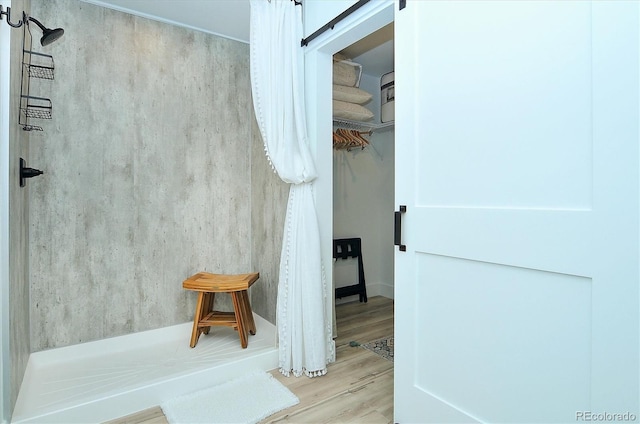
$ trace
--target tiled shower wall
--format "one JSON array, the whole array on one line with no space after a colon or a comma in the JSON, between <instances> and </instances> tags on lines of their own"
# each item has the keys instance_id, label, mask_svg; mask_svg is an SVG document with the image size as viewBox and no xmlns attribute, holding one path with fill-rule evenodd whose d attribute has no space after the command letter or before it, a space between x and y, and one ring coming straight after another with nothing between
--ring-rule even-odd
<instances>
[{"instance_id":1,"label":"tiled shower wall","mask_svg":"<svg viewBox=\"0 0 640 424\"><path fill-rule=\"evenodd\" d=\"M10 222L10 239L9 262L10 284L9 292L10 318L9 327L11 367L11 405L15 404L31 350L29 335L30 318L29 313L29 281L28 270L29 246L28 239L29 223L28 219L29 209L29 187L20 188L19 183L19 158L28 159L30 133L22 130L18 123L19 104L20 100L23 28L11 30L11 45L10 118L9 138L10 174L9 188L10 198L9 218ZM21 12L29 10L29 0L13 0L11 5L12 14L11 19L14 23L22 19Z\"/></svg>"},{"instance_id":2,"label":"tiled shower wall","mask_svg":"<svg viewBox=\"0 0 640 424\"><path fill-rule=\"evenodd\" d=\"M247 44L118 12L75 0L34 0L31 14L50 27L64 27L65 37L40 51L53 55L55 62L55 81L34 81L31 94L53 99L53 120L39 121L45 131L31 134L30 165L43 170L46 174L30 180L30 234L31 349L37 351L191 321L195 304L195 294L182 290L181 281L199 270L221 273L261 272L261 278L251 291L254 312L275 323L276 288L287 188L271 170L265 158L253 112L249 74L249 49ZM225 298L219 308L231 308L230 301ZM34 27L34 39L42 34Z\"/></svg>"}]
</instances>

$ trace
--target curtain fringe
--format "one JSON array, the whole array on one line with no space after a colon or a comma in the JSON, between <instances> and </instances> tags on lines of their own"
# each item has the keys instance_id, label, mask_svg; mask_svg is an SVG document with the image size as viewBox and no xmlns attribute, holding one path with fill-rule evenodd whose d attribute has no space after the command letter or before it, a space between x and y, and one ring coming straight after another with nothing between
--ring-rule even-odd
<instances>
[{"instance_id":1,"label":"curtain fringe","mask_svg":"<svg viewBox=\"0 0 640 424\"><path fill-rule=\"evenodd\" d=\"M279 372L286 377L290 377L292 373L295 377L299 377L303 374L310 378L316 377L323 376L327 374L327 368L321 370L311 371L304 369L301 371L296 371L292 369L290 370L286 370L280 367Z\"/></svg>"}]
</instances>

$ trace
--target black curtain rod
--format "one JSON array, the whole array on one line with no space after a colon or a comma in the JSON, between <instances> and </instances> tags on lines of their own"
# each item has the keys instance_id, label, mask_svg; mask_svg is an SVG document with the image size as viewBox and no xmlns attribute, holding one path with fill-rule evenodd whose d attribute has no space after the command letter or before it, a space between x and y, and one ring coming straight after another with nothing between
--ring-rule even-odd
<instances>
[{"instance_id":1,"label":"black curtain rod","mask_svg":"<svg viewBox=\"0 0 640 424\"><path fill-rule=\"evenodd\" d=\"M314 39L329 29L333 29L336 24L357 10L365 4L371 0L360 0L354 4L339 15L320 28L308 37L301 40L301 45L302 47L306 46Z\"/></svg>"}]
</instances>

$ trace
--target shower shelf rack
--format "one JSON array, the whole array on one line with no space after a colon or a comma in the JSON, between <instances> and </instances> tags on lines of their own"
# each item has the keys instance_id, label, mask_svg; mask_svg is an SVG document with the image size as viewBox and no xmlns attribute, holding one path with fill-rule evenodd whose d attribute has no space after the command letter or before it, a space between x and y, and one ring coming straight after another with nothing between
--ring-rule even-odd
<instances>
[{"instance_id":1,"label":"shower shelf rack","mask_svg":"<svg viewBox=\"0 0 640 424\"><path fill-rule=\"evenodd\" d=\"M23 42L23 59L22 63L23 67L21 86L20 107L19 123L24 131L43 131L42 126L33 125L29 123L29 119L52 119L52 103L50 99L30 95L30 83L32 78L50 80L54 79L54 71L55 67L53 57L49 55L33 51L25 48L27 33ZM31 37L29 33L29 43Z\"/></svg>"},{"instance_id":2,"label":"shower shelf rack","mask_svg":"<svg viewBox=\"0 0 640 424\"><path fill-rule=\"evenodd\" d=\"M28 76L32 78L36 78L54 80L54 71L55 67L54 64L53 57L50 55L28 50L23 51L31 56L31 60L27 63L23 62L23 66L24 65L28 72ZM37 63L32 63L34 56L40 59Z\"/></svg>"},{"instance_id":3,"label":"shower shelf rack","mask_svg":"<svg viewBox=\"0 0 640 424\"><path fill-rule=\"evenodd\" d=\"M52 104L50 99L32 96L22 95L21 98L23 102L23 107L21 108L23 112L27 118L46 119L51 119L52 117L51 110L52 112Z\"/></svg>"}]
</instances>

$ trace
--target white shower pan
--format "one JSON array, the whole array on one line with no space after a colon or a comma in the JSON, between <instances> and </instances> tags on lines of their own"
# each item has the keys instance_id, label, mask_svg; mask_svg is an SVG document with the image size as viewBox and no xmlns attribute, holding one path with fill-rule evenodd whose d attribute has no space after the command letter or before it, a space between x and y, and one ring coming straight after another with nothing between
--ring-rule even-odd
<instances>
[{"instance_id":1,"label":"white shower pan","mask_svg":"<svg viewBox=\"0 0 640 424\"><path fill-rule=\"evenodd\" d=\"M164 328L39 352L31 353L11 423L100 423L159 405L164 401L180 395L204 389L250 372L274 370L278 365L275 326L254 313L257 330L255 336L250 336L247 349L242 349L237 332L229 327L212 327L208 335L201 335L197 347L189 348L192 322Z\"/></svg>"}]
</instances>

